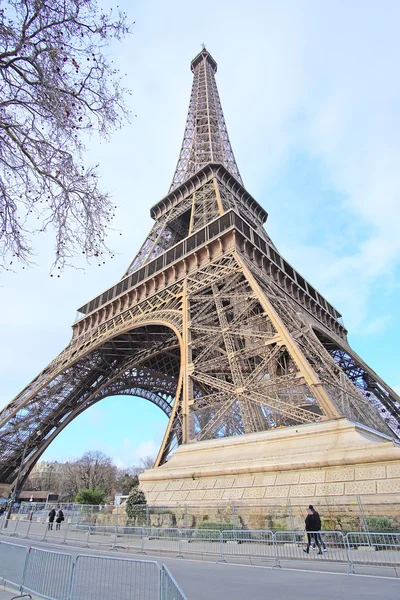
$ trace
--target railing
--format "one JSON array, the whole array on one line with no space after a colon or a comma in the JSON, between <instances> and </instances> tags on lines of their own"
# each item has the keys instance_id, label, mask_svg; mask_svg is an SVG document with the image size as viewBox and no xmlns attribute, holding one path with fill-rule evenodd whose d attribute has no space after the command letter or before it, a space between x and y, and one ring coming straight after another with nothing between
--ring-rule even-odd
<instances>
[{"instance_id":1,"label":"railing","mask_svg":"<svg viewBox=\"0 0 400 600\"><path fill-rule=\"evenodd\" d=\"M186 598L180 587L176 582L169 570L165 565L162 565L160 586L161 588L161 600L186 600Z\"/></svg>"},{"instance_id":2,"label":"railing","mask_svg":"<svg viewBox=\"0 0 400 600\"><path fill-rule=\"evenodd\" d=\"M319 531L317 543L314 536L307 554L307 539L304 531L236 530L161 528L152 527L88 526L69 524L59 530L49 529L47 523L18 521L18 526L11 525L11 520L10 526L0 531L5 536L76 546L128 551L143 554L154 552L171 554L178 557L186 555L213 556L218 561L224 561L233 557L245 557L270 561L276 566L281 566L282 562L299 560L346 564L350 573L358 566L390 567L396 571L400 568L400 533L352 532L345 535L340 531ZM18 573L18 560L8 559Z\"/></svg>"},{"instance_id":3,"label":"railing","mask_svg":"<svg viewBox=\"0 0 400 600\"><path fill-rule=\"evenodd\" d=\"M18 588L22 596L31 594L49 600L96 600L101 597L123 600L188 600L167 568L154 561L78 554L75 558L69 553L54 552L38 548L12 544L0 541L0 579Z\"/></svg>"}]
</instances>

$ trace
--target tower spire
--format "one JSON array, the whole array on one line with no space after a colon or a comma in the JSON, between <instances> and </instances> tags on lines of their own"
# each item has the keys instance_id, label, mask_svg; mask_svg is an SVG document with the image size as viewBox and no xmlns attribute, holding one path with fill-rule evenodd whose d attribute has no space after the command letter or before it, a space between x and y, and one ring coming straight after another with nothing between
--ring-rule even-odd
<instances>
[{"instance_id":1,"label":"tower spire","mask_svg":"<svg viewBox=\"0 0 400 600\"><path fill-rule=\"evenodd\" d=\"M217 64L203 43L201 52L191 61L191 69L194 76L183 142L173 180L169 192L173 190L208 163L220 163L242 184L242 180L237 166L230 142L215 79L215 74L217 70Z\"/></svg>"}]
</instances>

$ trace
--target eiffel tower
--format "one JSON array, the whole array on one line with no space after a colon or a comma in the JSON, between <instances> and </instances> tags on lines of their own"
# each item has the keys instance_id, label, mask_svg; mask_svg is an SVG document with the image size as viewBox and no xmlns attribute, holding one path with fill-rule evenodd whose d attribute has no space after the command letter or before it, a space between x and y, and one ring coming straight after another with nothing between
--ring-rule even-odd
<instances>
[{"instance_id":1,"label":"eiffel tower","mask_svg":"<svg viewBox=\"0 0 400 600\"><path fill-rule=\"evenodd\" d=\"M244 187L231 146L215 80L217 64L205 47L192 61L193 82L183 142L172 184L167 195L150 209L154 224L134 260L118 282L80 307L71 342L0 414L0 481L4 489L23 482L46 448L64 428L83 411L105 397L118 394L141 397L157 405L170 418L155 465L165 464L174 449L182 444L345 418L395 439L399 437L400 398L350 347L340 313L282 257L264 228L268 214Z\"/></svg>"}]
</instances>

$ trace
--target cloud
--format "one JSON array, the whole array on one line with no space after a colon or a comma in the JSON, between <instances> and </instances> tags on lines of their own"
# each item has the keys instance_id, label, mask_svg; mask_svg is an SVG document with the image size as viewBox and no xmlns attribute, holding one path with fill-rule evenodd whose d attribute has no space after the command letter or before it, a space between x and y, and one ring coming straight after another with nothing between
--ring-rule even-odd
<instances>
[{"instance_id":1,"label":"cloud","mask_svg":"<svg viewBox=\"0 0 400 600\"><path fill-rule=\"evenodd\" d=\"M140 464L140 459L150 456L155 458L158 452L160 443L157 444L154 440L146 440L137 445L136 446L130 438L125 438L122 443L124 452L122 455L120 451L117 455L114 455L114 463L120 468L127 467Z\"/></svg>"},{"instance_id":2,"label":"cloud","mask_svg":"<svg viewBox=\"0 0 400 600\"><path fill-rule=\"evenodd\" d=\"M393 1L374 2L322 3L318 0L248 1L245 6L240 0L203 1L202 11L182 0L156 1L151 11L145 2L138 2L133 10L128 0L119 3L137 22L133 37L114 48L117 65L128 74L125 83L134 90L129 104L138 118L115 134L107 144L92 140L88 155L90 164L99 163L104 187L110 189L118 206L116 231L110 233L109 243L117 257L102 267L94 263L84 271L70 269L59 278L48 278L53 242L39 241L36 269L3 276L0 298L1 351L1 385L0 408L23 388L68 342L76 308L119 279L138 249L151 224L148 209L168 191L181 143L191 84L190 62L204 40L219 64L217 80L229 132L241 174L248 189L269 212L267 229L286 258L342 312L349 331L366 337L398 328L400 237L397 232L400 215L400 90L398 73L400 3ZM128 451L138 457L138 446ZM392 377L398 376L394 364Z\"/></svg>"},{"instance_id":3,"label":"cloud","mask_svg":"<svg viewBox=\"0 0 400 600\"><path fill-rule=\"evenodd\" d=\"M96 405L89 408L87 414L87 418L88 424L92 427L103 428L106 423L107 416L107 412L103 410L97 405Z\"/></svg>"}]
</instances>

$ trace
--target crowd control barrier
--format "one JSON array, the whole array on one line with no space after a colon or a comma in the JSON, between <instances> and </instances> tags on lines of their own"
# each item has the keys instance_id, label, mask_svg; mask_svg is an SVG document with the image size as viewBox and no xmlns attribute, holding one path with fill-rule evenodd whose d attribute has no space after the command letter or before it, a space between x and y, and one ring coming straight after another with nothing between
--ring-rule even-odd
<instances>
[{"instance_id":1,"label":"crowd control barrier","mask_svg":"<svg viewBox=\"0 0 400 600\"><path fill-rule=\"evenodd\" d=\"M218 561L225 561L231 558L240 557L269 561L279 567L282 562L301 560L347 564L349 572L353 572L359 566L389 567L395 569L395 575L400 568L400 533L352 532L345 535L340 531L325 531L317 532L320 537L321 553L319 553L317 544L309 549L309 554L305 552L307 539L304 531L294 531L244 530L190 529L146 527L103 526L70 524L62 526L60 530L49 530L47 523L17 521L0 532L5 536L50 542L60 545L108 549L115 551L127 551L139 554L163 553L181 557L187 555L207 556L214 557Z\"/></svg>"},{"instance_id":2,"label":"crowd control barrier","mask_svg":"<svg viewBox=\"0 0 400 600\"><path fill-rule=\"evenodd\" d=\"M186 598L180 587L176 582L169 570L164 564L161 570L161 578L160 582L161 590L161 600L186 600Z\"/></svg>"},{"instance_id":3,"label":"crowd control barrier","mask_svg":"<svg viewBox=\"0 0 400 600\"><path fill-rule=\"evenodd\" d=\"M19 586L22 582L28 551L28 547L13 544L0 542L0 579L15 586Z\"/></svg>"},{"instance_id":4,"label":"crowd control barrier","mask_svg":"<svg viewBox=\"0 0 400 600\"><path fill-rule=\"evenodd\" d=\"M23 596L31 594L47 600L97 600L101 598L118 598L118 600L188 600L166 567L154 561L80 554L75 557L67 553L57 552L0 541L0 579L16 587Z\"/></svg>"},{"instance_id":5,"label":"crowd control barrier","mask_svg":"<svg viewBox=\"0 0 400 600\"><path fill-rule=\"evenodd\" d=\"M118 600L158 600L162 599L160 585L160 568L157 562L131 559L122 559L115 557L103 557L87 555L79 555L76 560L71 589L71 600L97 600L101 598L118 598Z\"/></svg>"}]
</instances>

